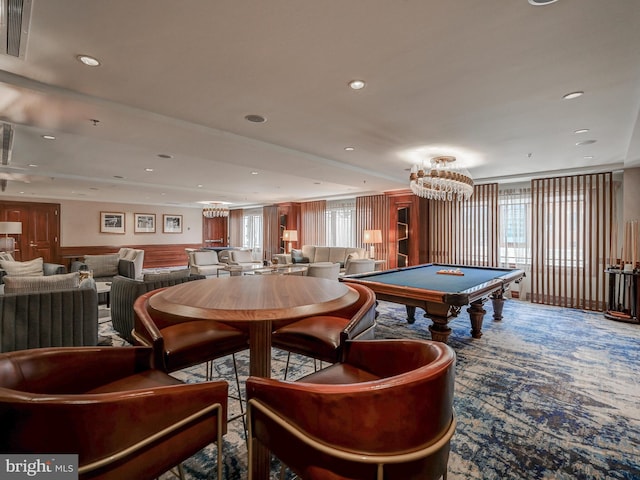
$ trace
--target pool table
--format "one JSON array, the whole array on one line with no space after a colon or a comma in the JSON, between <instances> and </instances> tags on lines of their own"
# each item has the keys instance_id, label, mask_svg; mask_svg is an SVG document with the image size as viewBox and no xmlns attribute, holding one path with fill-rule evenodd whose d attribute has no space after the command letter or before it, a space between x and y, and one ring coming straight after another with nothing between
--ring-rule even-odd
<instances>
[{"instance_id":1,"label":"pool table","mask_svg":"<svg viewBox=\"0 0 640 480\"><path fill-rule=\"evenodd\" d=\"M413 323L415 319L415 310L417 306L425 310L425 317L430 318L433 323L429 328L433 340L447 342L451 331L448 322L457 316L463 306L467 305L472 329L471 334L473 338L480 338L482 334L482 326L484 314L483 304L488 298L492 300L495 320L501 320L505 293L512 282L519 282L524 276L524 270L517 269L467 266L444 264L424 264L415 266L341 277L341 281L349 283L357 283L365 285L375 292L377 299L406 305L408 323Z\"/></svg>"}]
</instances>

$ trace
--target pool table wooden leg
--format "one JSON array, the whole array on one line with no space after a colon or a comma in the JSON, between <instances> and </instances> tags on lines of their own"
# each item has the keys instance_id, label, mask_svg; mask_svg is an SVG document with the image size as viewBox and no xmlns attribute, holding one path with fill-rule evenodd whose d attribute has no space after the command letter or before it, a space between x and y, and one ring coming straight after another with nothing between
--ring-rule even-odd
<instances>
[{"instance_id":1,"label":"pool table wooden leg","mask_svg":"<svg viewBox=\"0 0 640 480\"><path fill-rule=\"evenodd\" d=\"M483 300L478 300L471 303L469 308L466 310L469 314L472 328L471 334L473 338L481 338L482 332L483 319L486 312L483 307Z\"/></svg>"},{"instance_id":2,"label":"pool table wooden leg","mask_svg":"<svg viewBox=\"0 0 640 480\"><path fill-rule=\"evenodd\" d=\"M494 312L493 317L494 320L498 321L502 320L503 316L502 315L505 299L501 293L498 293L491 295L491 298Z\"/></svg>"},{"instance_id":3,"label":"pool table wooden leg","mask_svg":"<svg viewBox=\"0 0 640 480\"><path fill-rule=\"evenodd\" d=\"M406 305L407 319L408 324L413 324L415 321L415 315L416 307L414 306Z\"/></svg>"}]
</instances>

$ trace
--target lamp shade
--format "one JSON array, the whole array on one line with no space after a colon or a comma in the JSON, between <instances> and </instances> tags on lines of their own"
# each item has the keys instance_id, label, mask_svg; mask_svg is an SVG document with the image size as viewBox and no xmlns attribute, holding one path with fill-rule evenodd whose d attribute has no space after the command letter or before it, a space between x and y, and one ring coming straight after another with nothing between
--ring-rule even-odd
<instances>
[{"instance_id":1,"label":"lamp shade","mask_svg":"<svg viewBox=\"0 0 640 480\"><path fill-rule=\"evenodd\" d=\"M377 244L382 243L382 234L381 230L365 230L363 236L363 243L368 244Z\"/></svg>"},{"instance_id":2,"label":"lamp shade","mask_svg":"<svg viewBox=\"0 0 640 480\"><path fill-rule=\"evenodd\" d=\"M297 242L298 240L298 234L297 230L284 230L283 233L283 240L291 242Z\"/></svg>"},{"instance_id":3,"label":"lamp shade","mask_svg":"<svg viewBox=\"0 0 640 480\"><path fill-rule=\"evenodd\" d=\"M6 234L4 235L13 234L22 234L22 222L10 222L2 221L0 224L0 234Z\"/></svg>"}]
</instances>

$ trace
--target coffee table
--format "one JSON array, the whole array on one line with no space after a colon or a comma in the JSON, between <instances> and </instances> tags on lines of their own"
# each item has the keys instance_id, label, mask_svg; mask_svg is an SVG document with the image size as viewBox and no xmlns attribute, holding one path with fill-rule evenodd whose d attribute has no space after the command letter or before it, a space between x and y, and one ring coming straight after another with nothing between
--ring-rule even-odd
<instances>
[{"instance_id":1,"label":"coffee table","mask_svg":"<svg viewBox=\"0 0 640 480\"><path fill-rule=\"evenodd\" d=\"M308 269L308 265L275 265L270 267L265 267L258 269L253 270L253 274L268 275L305 275Z\"/></svg>"},{"instance_id":2,"label":"coffee table","mask_svg":"<svg viewBox=\"0 0 640 480\"><path fill-rule=\"evenodd\" d=\"M96 284L96 289L98 294L104 294L106 299L106 304L107 308L110 308L110 294L112 282L95 282Z\"/></svg>"}]
</instances>

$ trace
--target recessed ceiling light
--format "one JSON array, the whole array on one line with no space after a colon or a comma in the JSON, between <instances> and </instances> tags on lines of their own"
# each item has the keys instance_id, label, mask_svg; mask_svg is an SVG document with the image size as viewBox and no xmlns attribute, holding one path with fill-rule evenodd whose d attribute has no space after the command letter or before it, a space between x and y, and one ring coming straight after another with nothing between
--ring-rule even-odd
<instances>
[{"instance_id":1,"label":"recessed ceiling light","mask_svg":"<svg viewBox=\"0 0 640 480\"><path fill-rule=\"evenodd\" d=\"M593 156L592 156L588 155L590 156L585 156L582 158L587 159L592 159L595 157Z\"/></svg>"},{"instance_id":2,"label":"recessed ceiling light","mask_svg":"<svg viewBox=\"0 0 640 480\"><path fill-rule=\"evenodd\" d=\"M254 123L264 123L266 122L266 118L260 115L254 114L249 114L244 117L247 121Z\"/></svg>"},{"instance_id":3,"label":"recessed ceiling light","mask_svg":"<svg viewBox=\"0 0 640 480\"><path fill-rule=\"evenodd\" d=\"M55 140L56 138L55 136L51 135L42 135L42 138L48 140Z\"/></svg>"},{"instance_id":4,"label":"recessed ceiling light","mask_svg":"<svg viewBox=\"0 0 640 480\"><path fill-rule=\"evenodd\" d=\"M260 174L256 171L252 171L251 174L253 175L257 175Z\"/></svg>"},{"instance_id":5,"label":"recessed ceiling light","mask_svg":"<svg viewBox=\"0 0 640 480\"><path fill-rule=\"evenodd\" d=\"M365 88L366 84L366 82L362 80L353 80L348 83L348 84L351 89L355 90L359 90Z\"/></svg>"},{"instance_id":6,"label":"recessed ceiling light","mask_svg":"<svg viewBox=\"0 0 640 480\"><path fill-rule=\"evenodd\" d=\"M34 168L40 166L37 164L30 164L27 166Z\"/></svg>"},{"instance_id":7,"label":"recessed ceiling light","mask_svg":"<svg viewBox=\"0 0 640 480\"><path fill-rule=\"evenodd\" d=\"M203 188L203 185L202 184L198 184L197 187L198 188Z\"/></svg>"},{"instance_id":8,"label":"recessed ceiling light","mask_svg":"<svg viewBox=\"0 0 640 480\"><path fill-rule=\"evenodd\" d=\"M586 141L581 141L576 143L576 146L580 146L587 145L591 144L596 143L596 140L584 140Z\"/></svg>"},{"instance_id":9,"label":"recessed ceiling light","mask_svg":"<svg viewBox=\"0 0 640 480\"><path fill-rule=\"evenodd\" d=\"M345 147L344 150L347 151L354 151L355 149L354 147L348 146L349 147Z\"/></svg>"},{"instance_id":10,"label":"recessed ceiling light","mask_svg":"<svg viewBox=\"0 0 640 480\"><path fill-rule=\"evenodd\" d=\"M583 95L585 93L582 91L576 91L564 95L562 98L565 99L574 99L579 97Z\"/></svg>"},{"instance_id":11,"label":"recessed ceiling light","mask_svg":"<svg viewBox=\"0 0 640 480\"><path fill-rule=\"evenodd\" d=\"M77 54L76 59L85 65L93 67L99 66L100 65L100 61L94 57L87 55L78 55Z\"/></svg>"},{"instance_id":12,"label":"recessed ceiling light","mask_svg":"<svg viewBox=\"0 0 640 480\"><path fill-rule=\"evenodd\" d=\"M148 172L152 172L155 170L152 168L145 168L145 171Z\"/></svg>"},{"instance_id":13,"label":"recessed ceiling light","mask_svg":"<svg viewBox=\"0 0 640 480\"><path fill-rule=\"evenodd\" d=\"M554 3L559 0L528 0L529 4L536 6L542 6Z\"/></svg>"},{"instance_id":14,"label":"recessed ceiling light","mask_svg":"<svg viewBox=\"0 0 640 480\"><path fill-rule=\"evenodd\" d=\"M577 134L587 133L590 130L588 129L577 129L579 130L575 130L574 133Z\"/></svg>"},{"instance_id":15,"label":"recessed ceiling light","mask_svg":"<svg viewBox=\"0 0 640 480\"><path fill-rule=\"evenodd\" d=\"M168 159L173 158L172 155L166 154L157 154L158 157Z\"/></svg>"}]
</instances>

